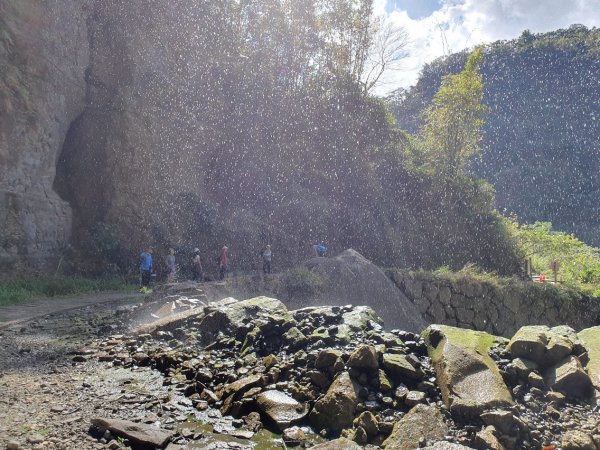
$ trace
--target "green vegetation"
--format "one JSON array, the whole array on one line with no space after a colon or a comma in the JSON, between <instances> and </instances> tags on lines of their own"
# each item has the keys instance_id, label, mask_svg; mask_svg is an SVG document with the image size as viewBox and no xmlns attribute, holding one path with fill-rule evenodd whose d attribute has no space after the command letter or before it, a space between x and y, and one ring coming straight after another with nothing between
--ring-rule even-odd
<instances>
[{"instance_id":1,"label":"green vegetation","mask_svg":"<svg viewBox=\"0 0 600 450\"><path fill-rule=\"evenodd\" d=\"M434 172L448 178L454 177L463 172L466 165L472 157L480 153L479 144L482 138L482 129L487 108L483 103L483 84L482 77L479 71L483 58L483 48L479 46L468 58L464 69L457 74L444 76L439 89L435 95L430 106L424 110L424 125L422 131L423 137L420 143L424 148L428 164L433 168Z\"/></svg>"},{"instance_id":2,"label":"green vegetation","mask_svg":"<svg viewBox=\"0 0 600 450\"><path fill-rule=\"evenodd\" d=\"M587 291L591 291L600 298L600 249L587 245L572 234L553 230L550 222L536 222L532 224L519 224L514 217L508 220L512 233L524 250L526 257L531 258L534 272L549 274L545 278L550 279L552 261L558 262L558 278L568 283L578 285Z\"/></svg>"},{"instance_id":3,"label":"green vegetation","mask_svg":"<svg viewBox=\"0 0 600 450\"><path fill-rule=\"evenodd\" d=\"M326 279L321 275L303 266L301 266L288 270L283 276L282 281L282 285L286 293L291 297L306 297L318 294L324 286Z\"/></svg>"},{"instance_id":4,"label":"green vegetation","mask_svg":"<svg viewBox=\"0 0 600 450\"><path fill-rule=\"evenodd\" d=\"M600 59L600 29L574 25L568 28L540 34L524 32L520 38L508 41L499 41L486 46L481 68L484 83L483 102L489 107L481 143L481 156L470 163L469 172L492 183L496 190L495 203L499 209L516 213L521 221L531 223L541 220L552 223L555 229L574 234L588 244L600 247L600 225L597 219L600 213L600 180L597 176L600 166L596 143L600 134L600 123L596 106L600 101L597 76ZM418 133L424 122L423 113L434 98L446 75L459 73L464 67L469 53L461 52L435 61L424 68L417 84L405 92L399 92L387 98L399 127L410 133Z\"/></svg>"},{"instance_id":5,"label":"green vegetation","mask_svg":"<svg viewBox=\"0 0 600 450\"><path fill-rule=\"evenodd\" d=\"M4 305L22 302L37 297L53 297L65 295L79 294L104 291L133 291L138 287L124 281L123 279L114 278L108 279L93 279L77 277L47 277L43 278L20 279L0 282L0 305Z\"/></svg>"}]
</instances>

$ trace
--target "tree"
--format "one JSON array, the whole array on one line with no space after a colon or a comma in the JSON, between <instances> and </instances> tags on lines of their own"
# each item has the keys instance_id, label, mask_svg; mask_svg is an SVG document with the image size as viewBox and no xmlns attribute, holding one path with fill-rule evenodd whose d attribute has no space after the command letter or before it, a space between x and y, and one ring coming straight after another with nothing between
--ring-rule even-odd
<instances>
[{"instance_id":1,"label":"tree","mask_svg":"<svg viewBox=\"0 0 600 450\"><path fill-rule=\"evenodd\" d=\"M408 49L409 43L408 34L404 28L390 22L382 24L378 24L378 26L369 48L367 57L361 68L361 82L364 88L365 92L369 92L376 86L382 83L382 76L385 72L401 70L402 66L402 62L408 55Z\"/></svg>"},{"instance_id":2,"label":"tree","mask_svg":"<svg viewBox=\"0 0 600 450\"><path fill-rule=\"evenodd\" d=\"M420 143L423 147L429 162L434 171L445 177L454 177L463 171L466 164L470 158L480 153L479 143L483 137L482 128L485 122L485 115L488 109L483 103L483 81L479 70L483 57L483 47L477 47L468 58L465 68L457 74L443 76L441 86L433 98L432 103L424 112L425 125L422 130L422 137Z\"/></svg>"}]
</instances>

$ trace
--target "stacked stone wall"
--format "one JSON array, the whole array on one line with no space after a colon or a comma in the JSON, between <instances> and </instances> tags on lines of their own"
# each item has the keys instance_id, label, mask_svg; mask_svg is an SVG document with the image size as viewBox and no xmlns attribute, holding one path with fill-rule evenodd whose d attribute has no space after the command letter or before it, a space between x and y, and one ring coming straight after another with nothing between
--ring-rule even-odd
<instances>
[{"instance_id":1,"label":"stacked stone wall","mask_svg":"<svg viewBox=\"0 0 600 450\"><path fill-rule=\"evenodd\" d=\"M388 274L398 287L417 307L425 320L430 322L478 330L504 336L512 336L522 325L543 325L554 326L566 324L578 330L600 324L600 300L588 297L577 292L552 285L535 283L513 279L503 280L498 284L467 276L452 278L425 273L414 273L402 271L393 271Z\"/></svg>"}]
</instances>

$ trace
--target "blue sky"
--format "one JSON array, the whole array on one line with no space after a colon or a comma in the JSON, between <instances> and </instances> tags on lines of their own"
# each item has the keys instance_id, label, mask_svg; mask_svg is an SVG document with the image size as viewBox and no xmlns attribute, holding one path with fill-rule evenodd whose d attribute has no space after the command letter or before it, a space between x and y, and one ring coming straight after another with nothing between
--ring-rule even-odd
<instances>
[{"instance_id":1,"label":"blue sky","mask_svg":"<svg viewBox=\"0 0 600 450\"><path fill-rule=\"evenodd\" d=\"M382 95L399 87L407 87L415 83L423 65L449 53L473 47L479 44L501 40L516 39L526 28L535 34L568 27L573 24L580 24L590 27L600 27L600 0L374 0L375 11L383 20L404 28L408 35L410 43L410 56L404 60L402 69L386 75L375 92Z\"/></svg>"},{"instance_id":2,"label":"blue sky","mask_svg":"<svg viewBox=\"0 0 600 450\"><path fill-rule=\"evenodd\" d=\"M430 15L441 7L440 0L387 0L386 11L390 13L396 10L406 10L410 18L415 19L421 19Z\"/></svg>"}]
</instances>

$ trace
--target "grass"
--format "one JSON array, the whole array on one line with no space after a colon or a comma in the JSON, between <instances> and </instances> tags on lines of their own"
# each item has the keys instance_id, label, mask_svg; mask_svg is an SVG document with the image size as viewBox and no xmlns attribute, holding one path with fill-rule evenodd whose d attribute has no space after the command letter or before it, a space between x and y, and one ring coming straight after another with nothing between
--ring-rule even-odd
<instances>
[{"instance_id":1,"label":"grass","mask_svg":"<svg viewBox=\"0 0 600 450\"><path fill-rule=\"evenodd\" d=\"M0 305L6 305L18 303L37 297L50 297L106 291L133 291L138 287L130 284L119 278L112 278L108 279L100 278L96 279L79 277L41 277L37 278L20 279L5 281L0 281Z\"/></svg>"}]
</instances>

